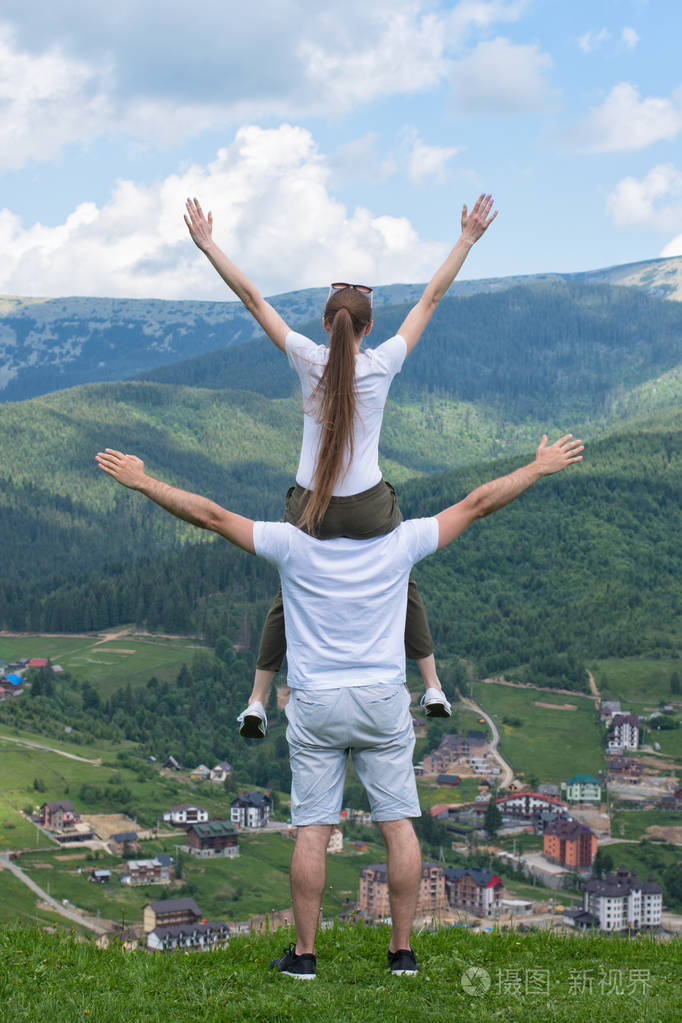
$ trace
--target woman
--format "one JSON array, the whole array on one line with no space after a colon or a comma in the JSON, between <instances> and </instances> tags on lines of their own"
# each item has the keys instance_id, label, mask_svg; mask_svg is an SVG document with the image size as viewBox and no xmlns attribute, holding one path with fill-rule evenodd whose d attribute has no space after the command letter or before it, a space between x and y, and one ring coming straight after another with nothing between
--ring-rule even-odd
<instances>
[{"instance_id":1,"label":"woman","mask_svg":"<svg viewBox=\"0 0 682 1023\"><path fill-rule=\"evenodd\" d=\"M496 216L491 195L481 195L470 214L463 205L460 238L400 327L398 334L373 350L360 351L362 342L372 328L372 289L365 285L338 283L331 286L322 321L329 336L329 346L319 346L291 329L248 279L217 246L212 237L212 214L205 217L197 199L186 201L185 221L193 241L300 375L304 401L304 435L295 486L287 495L285 519L322 539L343 536L360 540L389 533L402 520L393 489L382 478L378 463L378 441L389 384L419 340L436 307L452 283L473 244L482 236ZM241 735L252 738L263 738L268 724L264 707L273 678L286 651L281 593L276 598L264 626L253 689L247 708L239 717ZM438 679L426 614L415 584L410 580L406 621L406 654L416 660L426 687L422 702L429 717L450 716L450 707Z\"/></svg>"}]
</instances>

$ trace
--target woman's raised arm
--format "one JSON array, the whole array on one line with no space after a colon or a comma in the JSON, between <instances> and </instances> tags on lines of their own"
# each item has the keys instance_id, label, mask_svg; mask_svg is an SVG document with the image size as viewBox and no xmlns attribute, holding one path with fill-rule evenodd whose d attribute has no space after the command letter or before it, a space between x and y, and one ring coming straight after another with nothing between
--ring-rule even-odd
<instances>
[{"instance_id":1,"label":"woman's raised arm","mask_svg":"<svg viewBox=\"0 0 682 1023\"><path fill-rule=\"evenodd\" d=\"M492 212L494 200L491 195L481 194L470 214L465 203L461 217L462 232L459 239L443 264L436 272L424 291L423 295L407 316L398 332L406 342L407 354L415 347L438 304L449 288L462 266L471 247L485 232L497 215L497 211Z\"/></svg>"},{"instance_id":2,"label":"woman's raised arm","mask_svg":"<svg viewBox=\"0 0 682 1023\"><path fill-rule=\"evenodd\" d=\"M212 238L213 219L210 211L206 218L198 200L187 199L184 218L192 239L197 246L207 257L227 285L237 296L277 347L285 352L285 340L290 328L273 307L265 300L252 282L228 258Z\"/></svg>"}]
</instances>

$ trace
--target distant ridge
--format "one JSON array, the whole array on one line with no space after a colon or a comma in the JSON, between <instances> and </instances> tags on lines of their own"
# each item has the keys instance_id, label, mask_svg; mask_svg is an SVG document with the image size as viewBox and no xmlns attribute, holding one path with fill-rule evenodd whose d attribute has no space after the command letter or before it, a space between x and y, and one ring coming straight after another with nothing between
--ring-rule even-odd
<instances>
[{"instance_id":1,"label":"distant ridge","mask_svg":"<svg viewBox=\"0 0 682 1023\"><path fill-rule=\"evenodd\" d=\"M250 316L237 301L204 302L74 297L56 299L0 296L0 400L17 401L81 384L120 380L262 336ZM682 257L672 257L571 274L551 273L456 282L448 293L452 299L566 281L588 285L601 284L636 287L656 299L682 301ZM317 287L275 296L270 300L292 326L299 327L319 319L327 289ZM396 284L377 289L374 307L383 314L416 299L424 284Z\"/></svg>"}]
</instances>

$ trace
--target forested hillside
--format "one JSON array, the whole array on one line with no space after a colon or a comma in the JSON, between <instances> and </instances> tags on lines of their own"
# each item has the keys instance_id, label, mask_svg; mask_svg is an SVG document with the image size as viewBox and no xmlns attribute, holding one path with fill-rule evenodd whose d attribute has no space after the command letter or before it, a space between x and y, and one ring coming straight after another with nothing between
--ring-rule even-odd
<instances>
[{"instance_id":1,"label":"forested hillside","mask_svg":"<svg viewBox=\"0 0 682 1023\"><path fill-rule=\"evenodd\" d=\"M682 607L682 559L678 538L682 530L682 412L667 412L587 447L585 462L541 483L511 507L478 524L446 551L429 558L417 568L440 658L454 669L460 657L469 657L483 674L502 671L522 679L582 689L585 659L646 653L671 654L679 644ZM257 560L195 532L178 552L161 554L162 529L175 527L173 521L138 495L119 489L107 479L111 504L100 520L120 545L130 527L128 564L107 564L76 579L43 578L30 584L19 578L0 586L0 623L15 631L99 629L131 621L167 631L201 633L213 644L223 636L236 643L247 631L252 649L275 583L274 574ZM401 487L401 504L406 516L432 515L490 477L512 470L519 460L503 460L415 481ZM158 554L151 554L153 537Z\"/></svg>"},{"instance_id":2,"label":"forested hillside","mask_svg":"<svg viewBox=\"0 0 682 1023\"><path fill-rule=\"evenodd\" d=\"M393 385L392 396L413 397L426 392L492 409L503 409L507 421L519 422L529 417L554 422L566 415L585 421L614 414L634 389L682 365L682 304L652 298L639 289L559 281L515 287L494 293L444 299L436 311L426 333ZM284 367L281 353L266 340L258 340L143 374L142 379L201 387L249 389L269 397L285 397L295 392L297 381ZM378 343L396 332L410 308L407 303L381 310L368 343ZM326 339L321 323L316 319L301 328L320 343ZM671 394L660 394L659 403L671 403Z\"/></svg>"}]
</instances>

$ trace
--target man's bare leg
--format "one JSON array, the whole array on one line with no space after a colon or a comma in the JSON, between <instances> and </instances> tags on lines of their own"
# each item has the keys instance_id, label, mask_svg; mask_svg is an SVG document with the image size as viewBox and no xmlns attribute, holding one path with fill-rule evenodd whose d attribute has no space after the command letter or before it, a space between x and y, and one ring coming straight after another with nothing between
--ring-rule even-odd
<instances>
[{"instance_id":1,"label":"man's bare leg","mask_svg":"<svg viewBox=\"0 0 682 1023\"><path fill-rule=\"evenodd\" d=\"M391 821L378 821L377 823L385 843L387 852L387 874L392 923L392 932L389 951L395 952L401 949L410 949L410 934L415 915L422 869L421 850L410 818Z\"/></svg>"},{"instance_id":2,"label":"man's bare leg","mask_svg":"<svg viewBox=\"0 0 682 1023\"><path fill-rule=\"evenodd\" d=\"M315 938L326 880L326 857L332 825L309 825L299 827L291 862L290 877L293 910L296 933L296 954L314 953Z\"/></svg>"}]
</instances>

